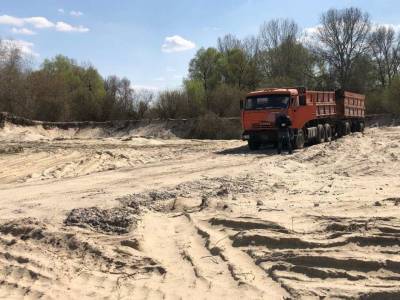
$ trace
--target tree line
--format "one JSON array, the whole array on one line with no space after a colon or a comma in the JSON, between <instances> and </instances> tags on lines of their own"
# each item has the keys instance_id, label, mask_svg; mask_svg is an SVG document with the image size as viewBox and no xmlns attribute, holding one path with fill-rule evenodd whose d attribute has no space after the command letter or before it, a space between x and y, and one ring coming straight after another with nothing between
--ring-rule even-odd
<instances>
[{"instance_id":1,"label":"tree line","mask_svg":"<svg viewBox=\"0 0 400 300\"><path fill-rule=\"evenodd\" d=\"M255 35L240 39L231 34L218 38L216 47L200 48L189 64L187 77L180 88L161 91L157 94L150 91L135 91L128 79L115 76L102 78L94 66L89 64L81 65L69 58L61 56L45 60L38 70L32 70L29 63L18 49L11 49L0 42L0 110L35 119L53 121L130 119L153 118L202 118L209 123L210 117L234 117L239 115L239 101L247 92L261 87L304 86L310 89L323 90L343 89L367 94L367 108L370 113L400 113L400 35L390 26L373 24L369 14L358 8L351 7L343 9L331 9L321 14L320 25L305 34L294 20L286 19L276 19L265 22Z\"/></svg>"},{"instance_id":2,"label":"tree line","mask_svg":"<svg viewBox=\"0 0 400 300\"><path fill-rule=\"evenodd\" d=\"M136 91L132 88L131 83L127 78L120 78L114 75L105 78L101 77L96 68L89 64L80 66L75 60L59 55L51 59L46 59L38 70L32 70L29 63L18 48L12 48L0 41L0 110L33 119L49 121L81 121L86 120L99 121L125 119L141 119L149 109L155 94L145 90Z\"/></svg>"}]
</instances>

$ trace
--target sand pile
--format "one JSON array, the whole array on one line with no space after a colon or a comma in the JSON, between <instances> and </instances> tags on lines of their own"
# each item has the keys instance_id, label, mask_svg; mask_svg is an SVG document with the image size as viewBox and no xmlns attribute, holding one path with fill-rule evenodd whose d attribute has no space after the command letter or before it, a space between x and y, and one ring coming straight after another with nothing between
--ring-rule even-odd
<instances>
[{"instance_id":1,"label":"sand pile","mask_svg":"<svg viewBox=\"0 0 400 300\"><path fill-rule=\"evenodd\" d=\"M83 139L106 138L123 138L126 140L136 138L151 138L155 137L165 139L176 138L176 135L172 133L170 129L166 128L163 123L151 124L144 127L125 127L121 128L115 127L92 126L84 127L73 127L65 129L56 126L48 127L41 125L24 126L16 125L12 123L6 122L3 128L0 129L0 139L6 141L12 142L13 141L47 141L69 139Z\"/></svg>"}]
</instances>

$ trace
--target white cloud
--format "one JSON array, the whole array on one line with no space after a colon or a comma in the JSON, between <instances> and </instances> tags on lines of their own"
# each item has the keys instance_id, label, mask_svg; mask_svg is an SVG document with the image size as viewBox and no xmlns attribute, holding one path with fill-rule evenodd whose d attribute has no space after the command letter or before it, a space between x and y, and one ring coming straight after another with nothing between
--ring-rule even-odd
<instances>
[{"instance_id":1,"label":"white cloud","mask_svg":"<svg viewBox=\"0 0 400 300\"><path fill-rule=\"evenodd\" d=\"M25 28L17 28L13 27L11 31L16 34L27 35L36 35L36 32L33 31L29 29Z\"/></svg>"},{"instance_id":2,"label":"white cloud","mask_svg":"<svg viewBox=\"0 0 400 300\"><path fill-rule=\"evenodd\" d=\"M153 80L158 81L162 82L166 80L165 77L158 77Z\"/></svg>"},{"instance_id":3,"label":"white cloud","mask_svg":"<svg viewBox=\"0 0 400 300\"><path fill-rule=\"evenodd\" d=\"M1 16L0 17L0 24L16 26L21 27L25 24L25 21L23 19L14 17L12 16L7 15L3 15Z\"/></svg>"},{"instance_id":4,"label":"white cloud","mask_svg":"<svg viewBox=\"0 0 400 300\"><path fill-rule=\"evenodd\" d=\"M64 14L65 12L66 11L62 8L59 8L58 11L60 14Z\"/></svg>"},{"instance_id":5,"label":"white cloud","mask_svg":"<svg viewBox=\"0 0 400 300\"><path fill-rule=\"evenodd\" d=\"M20 50L23 55L28 56L38 57L40 55L33 50L34 45L33 43L21 40L11 40L7 39L1 41L2 45L3 45L9 50L15 49L16 48Z\"/></svg>"},{"instance_id":6,"label":"white cloud","mask_svg":"<svg viewBox=\"0 0 400 300\"><path fill-rule=\"evenodd\" d=\"M301 42L308 44L316 43L316 42L315 38L321 25L316 25L316 26L305 28L302 32L300 39Z\"/></svg>"},{"instance_id":7,"label":"white cloud","mask_svg":"<svg viewBox=\"0 0 400 300\"><path fill-rule=\"evenodd\" d=\"M71 12L70 10L70 15L75 17L79 17L83 15L83 12L79 11L76 11L72 10Z\"/></svg>"},{"instance_id":8,"label":"white cloud","mask_svg":"<svg viewBox=\"0 0 400 300\"><path fill-rule=\"evenodd\" d=\"M0 24L9 25L16 27L22 27L25 25L30 25L38 29L52 28L57 31L64 32L78 32L82 33L90 31L89 28L85 27L81 25L77 26L72 25L62 21L54 23L48 20L46 17L42 17L19 18L15 17L6 15L2 15L0 18ZM32 31L26 28L19 30L25 32L24 34L28 34L28 31Z\"/></svg>"},{"instance_id":9,"label":"white cloud","mask_svg":"<svg viewBox=\"0 0 400 300\"><path fill-rule=\"evenodd\" d=\"M23 18L19 18L7 15L3 15L1 16L0 17L0 24L7 25L11 25L17 27L22 27L27 24L29 24L36 28L49 28L54 26L54 23L53 23L44 17L37 17Z\"/></svg>"},{"instance_id":10,"label":"white cloud","mask_svg":"<svg viewBox=\"0 0 400 300\"><path fill-rule=\"evenodd\" d=\"M322 26L320 25L315 25L317 26L305 28L303 31L304 33L308 35L312 35L317 33L319 28Z\"/></svg>"},{"instance_id":11,"label":"white cloud","mask_svg":"<svg viewBox=\"0 0 400 300\"><path fill-rule=\"evenodd\" d=\"M64 22L57 22L56 27L55 27L57 31L64 32L80 32L82 33L90 31L90 29L86 27L79 25L81 26L74 26Z\"/></svg>"},{"instance_id":12,"label":"white cloud","mask_svg":"<svg viewBox=\"0 0 400 300\"><path fill-rule=\"evenodd\" d=\"M373 23L372 28L372 30L377 29L375 28L380 27L382 26L388 29L391 28L395 31L395 32L400 33L400 24L396 24L380 23L382 24L378 23Z\"/></svg>"},{"instance_id":13,"label":"white cloud","mask_svg":"<svg viewBox=\"0 0 400 300\"><path fill-rule=\"evenodd\" d=\"M182 37L178 35L173 35L175 36L170 36L165 38L164 43L161 48L162 51L166 53L180 52L192 49L196 47L195 43L191 41L187 40Z\"/></svg>"},{"instance_id":14,"label":"white cloud","mask_svg":"<svg viewBox=\"0 0 400 300\"><path fill-rule=\"evenodd\" d=\"M25 23L31 24L33 27L41 29L45 28L49 28L54 27L54 23L48 20L47 18L43 17L29 17L31 18L27 18L21 19L25 21Z\"/></svg>"}]
</instances>

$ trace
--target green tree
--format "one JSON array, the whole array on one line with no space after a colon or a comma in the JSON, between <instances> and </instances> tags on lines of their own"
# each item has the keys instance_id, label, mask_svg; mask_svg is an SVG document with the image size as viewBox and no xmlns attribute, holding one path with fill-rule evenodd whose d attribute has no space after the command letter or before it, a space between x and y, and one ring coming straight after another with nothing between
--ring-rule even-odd
<instances>
[{"instance_id":1,"label":"green tree","mask_svg":"<svg viewBox=\"0 0 400 300\"><path fill-rule=\"evenodd\" d=\"M221 55L216 48L201 48L196 54L189 64L189 78L199 80L202 82L205 92L206 106L208 110L210 106L210 93L220 81L221 79L220 69L218 63L219 59Z\"/></svg>"},{"instance_id":2,"label":"green tree","mask_svg":"<svg viewBox=\"0 0 400 300\"><path fill-rule=\"evenodd\" d=\"M41 97L36 96L37 101L47 104L49 108L54 109L57 116L51 116L47 115L47 117L52 119L59 118L63 120L102 120L102 111L105 92L103 80L96 69L92 66L84 67L78 65L75 61L64 56L59 55L50 60L46 59L43 63L42 67L35 76L37 81L45 81L40 84L41 88L39 92ZM38 110L38 116L43 114Z\"/></svg>"},{"instance_id":3,"label":"green tree","mask_svg":"<svg viewBox=\"0 0 400 300\"><path fill-rule=\"evenodd\" d=\"M77 67L77 76L78 78L76 91L72 95L72 118L75 120L101 120L103 104L105 93L103 82L103 79L95 68L91 66L87 67L88 68Z\"/></svg>"},{"instance_id":4,"label":"green tree","mask_svg":"<svg viewBox=\"0 0 400 300\"><path fill-rule=\"evenodd\" d=\"M235 48L228 50L220 56L219 65L221 76L222 74L223 82L241 90L244 89L254 89L258 85L259 81L259 74L256 61L254 58L247 54L246 54L244 50L239 48Z\"/></svg>"},{"instance_id":5,"label":"green tree","mask_svg":"<svg viewBox=\"0 0 400 300\"><path fill-rule=\"evenodd\" d=\"M196 117L203 114L206 110L206 95L203 83L201 80L195 79L186 79L183 84L184 88L188 101L188 112L187 117Z\"/></svg>"},{"instance_id":6,"label":"green tree","mask_svg":"<svg viewBox=\"0 0 400 300\"><path fill-rule=\"evenodd\" d=\"M400 115L400 77L398 76L393 78L391 84L386 90L384 94L384 106L386 111L398 115Z\"/></svg>"},{"instance_id":7,"label":"green tree","mask_svg":"<svg viewBox=\"0 0 400 300\"><path fill-rule=\"evenodd\" d=\"M246 91L242 90L237 87L225 84L220 84L213 90L210 97L212 98L210 110L218 116L221 117L233 117L239 115L240 100L244 98Z\"/></svg>"}]
</instances>

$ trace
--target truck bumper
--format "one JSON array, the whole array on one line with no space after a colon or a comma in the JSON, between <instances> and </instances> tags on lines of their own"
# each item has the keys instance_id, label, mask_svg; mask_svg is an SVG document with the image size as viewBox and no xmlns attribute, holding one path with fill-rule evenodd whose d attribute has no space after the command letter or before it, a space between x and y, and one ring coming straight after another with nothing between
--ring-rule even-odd
<instances>
[{"instance_id":1,"label":"truck bumper","mask_svg":"<svg viewBox=\"0 0 400 300\"><path fill-rule=\"evenodd\" d=\"M270 130L247 131L242 132L242 140L246 141L247 140L255 140L261 143L274 143L278 141L278 133L276 129L272 129Z\"/></svg>"}]
</instances>

